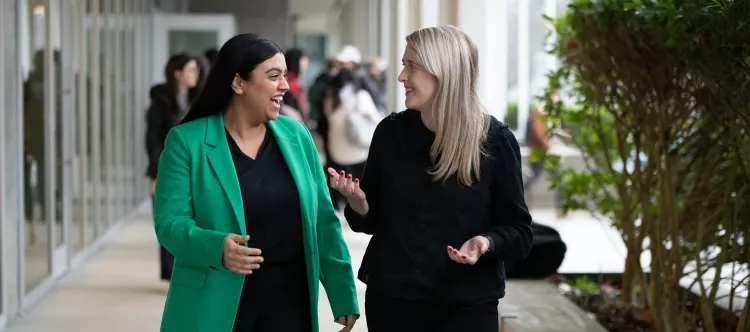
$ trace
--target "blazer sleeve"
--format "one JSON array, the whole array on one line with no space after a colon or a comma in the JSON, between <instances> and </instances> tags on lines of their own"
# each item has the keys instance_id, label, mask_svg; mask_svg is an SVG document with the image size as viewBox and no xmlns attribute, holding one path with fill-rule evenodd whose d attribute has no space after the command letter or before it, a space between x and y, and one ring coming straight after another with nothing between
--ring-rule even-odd
<instances>
[{"instance_id":1,"label":"blazer sleeve","mask_svg":"<svg viewBox=\"0 0 750 332\"><path fill-rule=\"evenodd\" d=\"M350 254L342 233L341 223L334 210L322 165L318 157L318 153L309 130L305 126L308 138L307 146L309 150L307 154L311 166L317 193L317 241L319 254L320 274L320 280L324 287L335 319L350 314L359 315L358 301L353 269Z\"/></svg>"},{"instance_id":2,"label":"blazer sleeve","mask_svg":"<svg viewBox=\"0 0 750 332\"><path fill-rule=\"evenodd\" d=\"M223 269L222 260L223 244L228 233L219 232L200 228L194 218L191 184L191 176L190 155L188 147L179 129L175 127L168 133L158 167L158 174L156 185L154 207L154 218L156 235L159 242L182 264L203 268Z\"/></svg>"}]
</instances>

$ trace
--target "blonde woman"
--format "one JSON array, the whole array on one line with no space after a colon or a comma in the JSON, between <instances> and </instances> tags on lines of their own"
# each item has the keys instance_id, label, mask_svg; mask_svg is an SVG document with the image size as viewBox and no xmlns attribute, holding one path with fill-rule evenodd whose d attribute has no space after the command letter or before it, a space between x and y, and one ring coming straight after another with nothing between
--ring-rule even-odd
<instances>
[{"instance_id":1,"label":"blonde woman","mask_svg":"<svg viewBox=\"0 0 750 332\"><path fill-rule=\"evenodd\" d=\"M357 277L368 285L365 308L369 332L392 331L395 322L402 331L498 331L497 304L505 293L504 261L522 260L530 251L532 240L531 218L524 200L519 147L509 127L486 113L477 96L478 48L465 33L455 27L443 26L418 30L407 36L407 47L402 59L404 68L398 78L406 90L406 111L388 116L378 126L374 134L365 170L361 180L329 168L332 186L348 199L345 217L353 231L373 234Z\"/></svg>"}]
</instances>

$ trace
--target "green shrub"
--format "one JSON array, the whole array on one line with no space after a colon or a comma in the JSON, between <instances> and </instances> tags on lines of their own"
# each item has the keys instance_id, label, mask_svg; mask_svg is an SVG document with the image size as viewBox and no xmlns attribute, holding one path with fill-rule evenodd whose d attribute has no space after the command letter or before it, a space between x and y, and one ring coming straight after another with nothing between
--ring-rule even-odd
<instances>
[{"instance_id":1,"label":"green shrub","mask_svg":"<svg viewBox=\"0 0 750 332\"><path fill-rule=\"evenodd\" d=\"M719 274L706 274L709 269L733 262L747 264L750 260L747 240L750 236L750 138L747 132L750 124L750 0L573 0L564 16L551 21L558 37L551 51L561 60L561 68L551 73L544 99L548 118L557 127L576 127L571 141L583 152L588 168L584 171L563 170L555 181L556 187L564 177L566 185L561 188L567 209L585 209L610 218L621 233L628 250L622 295L625 302L635 302L630 296L632 288L642 289L656 332L695 330L695 321L702 321L704 331L717 331L713 309L720 282ZM700 301L690 308L680 298L680 280L688 275L698 284ZM575 107L566 108L551 98L564 88L572 90L572 98L580 101ZM744 307L733 307L732 311L741 312L737 331L748 329L749 300ZM646 272L640 259L642 251L650 251L651 261ZM706 256L706 249L721 248L720 254ZM713 282L697 282L701 278L712 278ZM554 158L547 158L552 165L558 161Z\"/></svg>"}]
</instances>

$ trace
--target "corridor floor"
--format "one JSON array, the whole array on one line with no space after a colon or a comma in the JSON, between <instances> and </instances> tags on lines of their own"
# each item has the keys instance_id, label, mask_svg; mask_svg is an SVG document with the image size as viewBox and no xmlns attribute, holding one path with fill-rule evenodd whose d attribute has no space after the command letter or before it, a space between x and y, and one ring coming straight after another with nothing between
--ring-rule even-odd
<instances>
[{"instance_id":1,"label":"corridor floor","mask_svg":"<svg viewBox=\"0 0 750 332\"><path fill-rule=\"evenodd\" d=\"M103 250L79 268L67 275L53 291L42 302L23 317L12 321L6 330L9 332L40 332L45 331L68 332L109 332L158 331L162 311L168 286L158 280L158 249L150 215L142 215L123 228L121 235L105 246ZM351 251L355 270L358 269L368 240L368 236L353 233L345 227L344 232ZM324 291L321 286L320 309L321 332L340 331L340 325L334 323ZM360 295L360 308L364 308L364 285L357 281ZM363 316L353 330L359 332L367 331Z\"/></svg>"}]
</instances>

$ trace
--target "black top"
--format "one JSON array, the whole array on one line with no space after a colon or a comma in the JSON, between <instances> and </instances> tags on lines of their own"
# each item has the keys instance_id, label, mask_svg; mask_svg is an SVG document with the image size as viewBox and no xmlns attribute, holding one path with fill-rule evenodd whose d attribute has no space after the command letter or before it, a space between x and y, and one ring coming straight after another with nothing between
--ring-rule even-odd
<instances>
[{"instance_id":1,"label":"black top","mask_svg":"<svg viewBox=\"0 0 750 332\"><path fill-rule=\"evenodd\" d=\"M300 200L296 185L271 129L267 126L266 135L255 159L244 154L228 132L226 134L240 186L244 210L247 234L251 236L247 246L261 249L264 260L260 268L246 277L235 325L236 330L243 330L243 325L247 323L252 324L258 314L286 312L295 308L309 311L309 293L307 283L303 242Z\"/></svg>"},{"instance_id":2,"label":"black top","mask_svg":"<svg viewBox=\"0 0 750 332\"><path fill-rule=\"evenodd\" d=\"M436 135L423 125L418 111L408 110L386 117L376 128L364 174L360 184L366 194L370 209L365 218L346 206L345 215L353 231L373 234L357 277L368 285L368 291L375 291L384 295L419 300L444 301L454 303L471 303L502 298L505 293L504 260L520 260L529 253L532 243L531 218L524 199L519 148L517 141L506 125L491 117L486 148L488 155L482 161L480 179L469 187L460 185L455 175L445 182L433 180L428 170L434 165L430 157L430 149ZM465 265L451 261L447 252L448 245L458 248L467 240L478 235L488 235L492 240L491 251L482 256L475 265Z\"/></svg>"}]
</instances>

